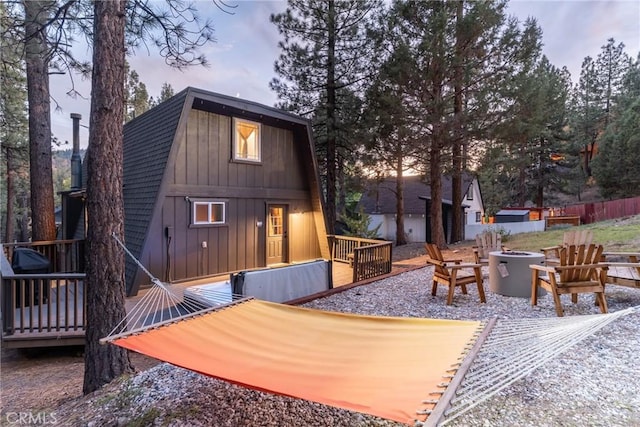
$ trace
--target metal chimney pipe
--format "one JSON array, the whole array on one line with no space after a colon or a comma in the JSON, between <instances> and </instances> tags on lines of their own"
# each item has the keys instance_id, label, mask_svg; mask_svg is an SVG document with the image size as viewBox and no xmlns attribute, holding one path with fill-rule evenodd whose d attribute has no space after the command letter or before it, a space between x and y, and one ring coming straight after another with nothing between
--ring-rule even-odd
<instances>
[{"instance_id":1,"label":"metal chimney pipe","mask_svg":"<svg viewBox=\"0 0 640 427\"><path fill-rule=\"evenodd\" d=\"M79 131L80 121L82 117L81 114L75 113L71 113L70 116L73 122L73 149L71 159L71 189L80 189L82 186L82 162L79 150Z\"/></svg>"}]
</instances>

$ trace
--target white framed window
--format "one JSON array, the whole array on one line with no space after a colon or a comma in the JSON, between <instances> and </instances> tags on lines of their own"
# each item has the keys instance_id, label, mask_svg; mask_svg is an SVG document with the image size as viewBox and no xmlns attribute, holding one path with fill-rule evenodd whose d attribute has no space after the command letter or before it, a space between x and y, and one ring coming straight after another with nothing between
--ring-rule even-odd
<instances>
[{"instance_id":1,"label":"white framed window","mask_svg":"<svg viewBox=\"0 0 640 427\"><path fill-rule=\"evenodd\" d=\"M261 127L260 123L253 122L241 119L235 118L233 120L233 141L232 145L233 155L233 160L261 163Z\"/></svg>"},{"instance_id":2,"label":"white framed window","mask_svg":"<svg viewBox=\"0 0 640 427\"><path fill-rule=\"evenodd\" d=\"M468 190L466 197L467 200L473 200L473 185L471 185Z\"/></svg>"},{"instance_id":3,"label":"white framed window","mask_svg":"<svg viewBox=\"0 0 640 427\"><path fill-rule=\"evenodd\" d=\"M201 225L224 224L226 220L226 206L225 202L215 201L192 201L192 225Z\"/></svg>"}]
</instances>

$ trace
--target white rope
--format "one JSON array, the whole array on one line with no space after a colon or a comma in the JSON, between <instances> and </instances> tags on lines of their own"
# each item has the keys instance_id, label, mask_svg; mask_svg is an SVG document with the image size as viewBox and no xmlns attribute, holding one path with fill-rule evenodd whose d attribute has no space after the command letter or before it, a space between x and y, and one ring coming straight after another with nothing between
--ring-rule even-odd
<instances>
[{"instance_id":1,"label":"white rope","mask_svg":"<svg viewBox=\"0 0 640 427\"><path fill-rule=\"evenodd\" d=\"M190 314L195 314L208 309L212 306L228 304L244 297L240 295L213 289L200 288L194 298L185 299L183 292L179 292L178 285L172 285L164 283L155 277L141 264L118 238L114 232L113 237L119 245L149 277L152 284L151 288L145 291L142 297L127 311L126 315L112 330L104 339L119 335L127 331L139 330Z\"/></svg>"},{"instance_id":2,"label":"white rope","mask_svg":"<svg viewBox=\"0 0 640 427\"><path fill-rule=\"evenodd\" d=\"M498 322L481 348L471 368L451 401L451 408L445 412L445 418L440 425L445 425L485 401L516 381L524 377L547 362L617 319L640 309L640 307L632 307L615 313L561 318L503 320Z\"/></svg>"},{"instance_id":3,"label":"white rope","mask_svg":"<svg viewBox=\"0 0 640 427\"><path fill-rule=\"evenodd\" d=\"M445 425L493 396L503 389L527 375L550 360L619 318L635 311L640 311L640 307L632 307L615 313L594 315L554 318L502 320L496 323L481 348L450 403L451 407L444 412L444 419L440 425ZM153 285L127 313L126 317L113 329L106 339L132 331L137 331L187 315L210 311L212 306L224 307L232 304L243 296L216 289L201 288L190 293L190 298L185 299L183 294L175 292L172 285L165 284L150 274L113 233L113 237L125 251L151 279Z\"/></svg>"}]
</instances>

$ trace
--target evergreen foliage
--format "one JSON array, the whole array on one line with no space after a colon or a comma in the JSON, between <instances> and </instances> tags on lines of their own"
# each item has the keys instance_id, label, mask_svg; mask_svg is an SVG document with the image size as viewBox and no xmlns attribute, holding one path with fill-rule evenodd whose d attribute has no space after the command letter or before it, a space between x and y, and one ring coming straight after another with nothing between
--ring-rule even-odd
<instances>
[{"instance_id":1,"label":"evergreen foliage","mask_svg":"<svg viewBox=\"0 0 640 427\"><path fill-rule=\"evenodd\" d=\"M143 82L140 81L137 71L131 70L127 61L125 71L126 75L125 88L125 122L133 119L148 110L152 105L146 86Z\"/></svg>"},{"instance_id":2,"label":"evergreen foliage","mask_svg":"<svg viewBox=\"0 0 640 427\"><path fill-rule=\"evenodd\" d=\"M608 125L599 141L599 148L598 153L593 162L593 173L600 187L602 195L609 199L631 197L640 195L640 142L640 62L638 59L633 65L629 67L621 80L621 90L616 98L617 102L612 110Z\"/></svg>"},{"instance_id":3,"label":"evergreen foliage","mask_svg":"<svg viewBox=\"0 0 640 427\"><path fill-rule=\"evenodd\" d=\"M513 79L510 96L511 104L511 115L497 126L496 139L487 150L481 162L481 187L483 191L485 206L492 213L504 206L524 206L529 200L541 207L546 205L545 191L560 189L561 183L555 171L563 167L562 161L557 159L557 154L564 152L568 136L566 132L568 117L567 107L570 83L567 70L558 70L543 55L538 61L522 71Z\"/></svg>"},{"instance_id":4,"label":"evergreen foliage","mask_svg":"<svg viewBox=\"0 0 640 427\"><path fill-rule=\"evenodd\" d=\"M345 164L357 150L357 143L353 139L354 130L351 126L360 114L357 97L361 96L362 88L366 83L377 54L372 48L366 33L371 14L382 9L382 1L347 0L343 1L327 0L288 0L286 12L270 16L271 20L277 27L283 39L279 44L281 53L275 64L275 71L278 76L270 82L270 87L278 94L280 107L312 119L320 171L324 189L328 232L332 235L335 225L338 201L337 191L340 174L345 172Z\"/></svg>"},{"instance_id":5,"label":"evergreen foliage","mask_svg":"<svg viewBox=\"0 0 640 427\"><path fill-rule=\"evenodd\" d=\"M29 154L28 145L28 133L26 79L24 62L21 57L20 41L24 37L19 29L15 27L14 31L8 31L4 33L4 39L0 46L0 177L0 193L3 197L0 201L0 242L12 242L16 240L27 240L29 235L27 227L29 183L28 158ZM11 20L6 9L7 5L3 2L0 6L0 28L6 29L11 27Z\"/></svg>"},{"instance_id":6,"label":"evergreen foliage","mask_svg":"<svg viewBox=\"0 0 640 427\"><path fill-rule=\"evenodd\" d=\"M361 210L353 215L347 215L342 218L346 226L345 235L353 237L372 239L379 239L379 229L382 224L378 224L375 228L371 228L371 217Z\"/></svg>"},{"instance_id":7,"label":"evergreen foliage","mask_svg":"<svg viewBox=\"0 0 640 427\"><path fill-rule=\"evenodd\" d=\"M451 171L454 178L454 200L462 201L460 177L471 141L486 140L489 129L509 113L509 104L504 102L514 76L529 64L534 62L540 48L540 31L534 20L527 21L521 29L518 20L507 18L505 11L506 1L480 2L430 2L396 1L392 6L384 27L383 52L389 52L390 61L397 61L394 78L405 110L402 114L410 117L410 136L419 141L415 149L430 186L432 201L429 215L432 226L432 241L442 248L445 244L442 215L441 175L446 171ZM388 152L387 157L397 156L397 152Z\"/></svg>"}]
</instances>

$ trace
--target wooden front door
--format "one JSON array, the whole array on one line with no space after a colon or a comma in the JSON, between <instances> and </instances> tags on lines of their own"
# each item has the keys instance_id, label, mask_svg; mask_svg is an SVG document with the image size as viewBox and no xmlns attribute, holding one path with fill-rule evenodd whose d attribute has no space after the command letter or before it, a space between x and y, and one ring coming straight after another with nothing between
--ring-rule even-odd
<instances>
[{"instance_id":1,"label":"wooden front door","mask_svg":"<svg viewBox=\"0 0 640 427\"><path fill-rule=\"evenodd\" d=\"M268 205L267 226L267 265L269 265L287 262L287 207L284 205Z\"/></svg>"}]
</instances>

